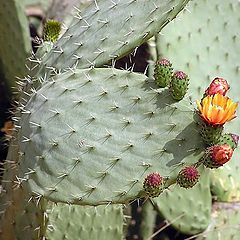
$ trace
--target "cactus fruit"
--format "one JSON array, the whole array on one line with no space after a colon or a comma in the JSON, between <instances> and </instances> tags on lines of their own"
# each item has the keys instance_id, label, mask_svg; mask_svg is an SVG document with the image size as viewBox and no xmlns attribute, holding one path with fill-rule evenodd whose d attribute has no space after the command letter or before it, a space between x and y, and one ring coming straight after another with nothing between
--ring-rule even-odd
<instances>
[{"instance_id":1,"label":"cactus fruit","mask_svg":"<svg viewBox=\"0 0 240 240\"><path fill-rule=\"evenodd\" d=\"M231 146L227 144L223 144L225 145L216 145L209 147L206 151L206 156L203 163L206 167L211 168L217 168L221 166L230 160L231 160L233 154L233 150Z\"/></svg>"},{"instance_id":2,"label":"cactus fruit","mask_svg":"<svg viewBox=\"0 0 240 240\"><path fill-rule=\"evenodd\" d=\"M176 71L173 75L172 78L170 82L170 91L172 98L178 101L182 99L184 99L183 98L187 92L189 83L189 78L184 72L180 71Z\"/></svg>"},{"instance_id":3,"label":"cactus fruit","mask_svg":"<svg viewBox=\"0 0 240 240\"><path fill-rule=\"evenodd\" d=\"M200 175L196 167L194 166L186 166L180 171L177 177L177 183L180 187L187 188L192 188L198 182Z\"/></svg>"},{"instance_id":4,"label":"cactus fruit","mask_svg":"<svg viewBox=\"0 0 240 240\"><path fill-rule=\"evenodd\" d=\"M228 83L225 79L217 77L217 78L214 79L206 90L205 92L205 96L209 95L213 95L217 94L217 93L222 95L225 96L227 92L230 88L229 84Z\"/></svg>"},{"instance_id":5,"label":"cactus fruit","mask_svg":"<svg viewBox=\"0 0 240 240\"><path fill-rule=\"evenodd\" d=\"M61 23L57 21L53 20L49 20L45 23L44 28L44 33L43 40L48 42L52 42L53 43L57 41L59 37L61 30Z\"/></svg>"},{"instance_id":6,"label":"cactus fruit","mask_svg":"<svg viewBox=\"0 0 240 240\"><path fill-rule=\"evenodd\" d=\"M164 178L160 176L160 174L156 172L157 173L151 173L145 177L143 185L144 190L147 194L147 195L151 197L155 197L159 196L162 191L163 191L164 187Z\"/></svg>"},{"instance_id":7,"label":"cactus fruit","mask_svg":"<svg viewBox=\"0 0 240 240\"><path fill-rule=\"evenodd\" d=\"M213 126L206 123L202 121L200 123L199 121L200 130L199 132L203 140L208 146L217 144L222 135L224 127L219 125Z\"/></svg>"},{"instance_id":8,"label":"cactus fruit","mask_svg":"<svg viewBox=\"0 0 240 240\"><path fill-rule=\"evenodd\" d=\"M154 78L158 87L164 88L168 86L170 82L172 77L173 71L172 65L170 61L164 58L158 60L155 65L154 72Z\"/></svg>"}]
</instances>

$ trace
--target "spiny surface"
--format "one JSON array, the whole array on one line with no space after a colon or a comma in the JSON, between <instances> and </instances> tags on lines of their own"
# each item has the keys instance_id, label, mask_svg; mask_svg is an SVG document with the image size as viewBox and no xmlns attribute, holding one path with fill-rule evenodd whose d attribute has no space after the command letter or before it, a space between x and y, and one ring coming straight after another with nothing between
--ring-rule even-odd
<instances>
[{"instance_id":1,"label":"spiny surface","mask_svg":"<svg viewBox=\"0 0 240 240\"><path fill-rule=\"evenodd\" d=\"M200 171L201 175L200 181L197 185L190 189L185 189L180 187L176 185L171 187L171 191L167 192L163 192L160 197L153 199L156 206L161 215L170 222L172 222L172 226L181 232L187 234L196 234L206 229L208 225L210 220L211 206L212 199L211 199L209 179L209 171L201 167Z\"/></svg>"},{"instance_id":2,"label":"spiny surface","mask_svg":"<svg viewBox=\"0 0 240 240\"><path fill-rule=\"evenodd\" d=\"M173 181L181 167L179 163L185 163L197 162L202 154L202 143L193 120L193 110L191 104L187 99L177 102L172 99L168 90L156 90L145 75L112 69L88 69L82 70L70 71L46 82L43 87L32 96L22 113L20 139L19 139L21 158L20 166L22 172L21 177L26 179L32 191L55 201L59 201L93 205L111 202L122 203L141 195L143 180L149 173L157 171L164 177L170 177Z\"/></svg>"},{"instance_id":3,"label":"spiny surface","mask_svg":"<svg viewBox=\"0 0 240 240\"><path fill-rule=\"evenodd\" d=\"M18 163L18 152L19 150L17 145L16 140L12 141L9 149L9 153L6 161L4 165L4 174L2 180L2 190L0 196L0 239L5 240L25 240L40 239L41 234L40 231L40 227L43 217L43 211L39 208L33 202L29 201L30 197L26 191L19 185L21 180L16 177L18 174L17 161Z\"/></svg>"},{"instance_id":4,"label":"spiny surface","mask_svg":"<svg viewBox=\"0 0 240 240\"><path fill-rule=\"evenodd\" d=\"M87 68L94 65L98 67L108 63L113 59L117 59L127 54L157 33L177 15L185 6L189 0L155 0L150 2L145 0L138 1L132 0L102 1L94 1L83 13L77 12L69 27L53 49L43 61L42 66L44 72L46 65L58 69L67 69L76 65L81 68Z\"/></svg>"},{"instance_id":5,"label":"spiny surface","mask_svg":"<svg viewBox=\"0 0 240 240\"><path fill-rule=\"evenodd\" d=\"M171 23L163 31L163 35L159 36L157 46L160 55L169 58L177 68L182 69L188 73L191 78L189 93L192 92L192 100L201 99L204 92L207 88L210 82L216 77L221 77L227 80L230 86L230 89L227 95L231 97L234 101L239 101L240 97L239 90L240 66L239 64L240 44L238 30L240 5L240 1L230 0L222 1L221 3L217 0L205 0L201 1L192 1L187 7L189 11L183 11L181 15L176 21ZM239 201L240 197L239 164L240 148L238 147L234 152L232 159L228 164L220 169L215 170L211 178L213 191L219 199L227 199L230 201ZM238 118L225 125L225 132L240 133L239 116L237 112Z\"/></svg>"},{"instance_id":6,"label":"spiny surface","mask_svg":"<svg viewBox=\"0 0 240 240\"><path fill-rule=\"evenodd\" d=\"M72 205L63 204L59 203L58 205L54 206L49 203L49 208L46 213L48 220L48 226L46 231L45 236L47 240L80 240L78 239L87 240L89 239L94 240L103 239L110 240L114 239L117 240L121 240L123 236L123 225L124 221L123 217L122 206L118 205L101 206L95 207Z\"/></svg>"}]
</instances>

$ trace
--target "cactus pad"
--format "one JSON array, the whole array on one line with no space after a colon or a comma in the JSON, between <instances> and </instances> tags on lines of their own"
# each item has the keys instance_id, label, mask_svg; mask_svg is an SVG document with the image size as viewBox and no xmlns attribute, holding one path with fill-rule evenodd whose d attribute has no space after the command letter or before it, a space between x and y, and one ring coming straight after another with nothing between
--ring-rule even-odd
<instances>
[{"instance_id":1,"label":"cactus pad","mask_svg":"<svg viewBox=\"0 0 240 240\"><path fill-rule=\"evenodd\" d=\"M170 222L172 222L172 226L181 232L187 234L195 234L201 232L206 229L210 221L211 207L212 199L211 199L209 179L209 171L206 171L202 166L199 170L201 174L200 181L193 188L189 189L185 189L178 186L172 186L169 192L165 192L157 198L153 199L159 213Z\"/></svg>"},{"instance_id":2,"label":"cactus pad","mask_svg":"<svg viewBox=\"0 0 240 240\"><path fill-rule=\"evenodd\" d=\"M145 0L138 1L132 0L123 0L119 1L95 1L88 7L82 13L78 12L69 27L59 41L57 42L55 47L43 61L43 67L48 66L58 69L67 69L76 65L81 68L87 68L91 66L99 67L121 57L127 54L157 33L177 15L185 6L189 0L155 0L150 2Z\"/></svg>"},{"instance_id":3,"label":"cactus pad","mask_svg":"<svg viewBox=\"0 0 240 240\"><path fill-rule=\"evenodd\" d=\"M22 129L20 133L21 178L26 179L31 191L38 195L42 195L54 201L70 202L70 203L95 205L110 203L123 203L142 195L144 177L151 172L158 172L164 177L168 177L174 181L182 165L197 162L202 155L203 145L196 129L196 124L193 120L193 110L190 102L186 99L176 103L171 97L168 90L154 89L155 85L150 84L155 80L148 80L145 75L112 69L87 69L67 72L56 76L52 81L47 81L41 89L32 95L30 100L23 110L21 123Z\"/></svg>"},{"instance_id":4,"label":"cactus pad","mask_svg":"<svg viewBox=\"0 0 240 240\"><path fill-rule=\"evenodd\" d=\"M48 225L47 230L45 234L46 239L51 240L77 240L81 239L85 240L89 239L94 240L102 239L111 240L113 239L118 240L122 240L124 218L123 220L122 206L117 205L101 206L95 207L72 205L71 206L64 204L59 203L58 205L50 207L49 208L46 213L48 220Z\"/></svg>"}]
</instances>

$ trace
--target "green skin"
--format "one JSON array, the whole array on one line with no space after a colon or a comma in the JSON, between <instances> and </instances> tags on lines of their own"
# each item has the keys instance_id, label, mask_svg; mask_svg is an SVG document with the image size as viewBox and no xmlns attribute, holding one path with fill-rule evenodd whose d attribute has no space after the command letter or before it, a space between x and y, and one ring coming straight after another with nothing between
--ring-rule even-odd
<instances>
[{"instance_id":1,"label":"green skin","mask_svg":"<svg viewBox=\"0 0 240 240\"><path fill-rule=\"evenodd\" d=\"M164 176L169 177L169 182L166 187L175 182L177 174L184 164L189 164L197 161L201 155L203 148L193 120L193 109L187 99L177 103L172 100L168 91L158 91L154 85L146 81L146 76L127 72L109 69L87 70L77 70L74 74L72 71L55 76L56 83L52 83L50 78L36 93L30 94L30 99L22 112L20 123L22 127L19 134L20 155L13 160L17 161L20 156L20 177L30 179L24 183L38 197L46 196L56 202L96 205L110 203L124 203L141 196L147 196L142 190L142 183L145 176L152 171L158 171ZM152 5L148 3L143 7L143 1L125 1L109 10L109 1L99 1L100 10L95 14L88 14L97 8L94 4L87 9L83 15L84 20L74 19L69 29L57 44L59 49L54 49L46 54L41 64L41 70L42 76L49 71L46 66L54 67L62 71L76 64L81 68L86 68L93 65L100 66L107 63L113 59L122 57L158 32L183 9L188 0L176 0L154 1ZM23 206L21 211L16 212L18 225L17 229L21 229L22 215ZM118 34L111 34L108 39L103 40L107 33L114 31ZM103 24L107 17L111 16L108 24ZM73 43L79 43L79 37L83 43L83 47ZM22 225L29 226L29 219ZM27 211L34 215L35 209ZM21 103L25 104L26 100L20 99ZM25 200L30 198L24 193ZM6 188L13 189L9 184ZM86 25L91 21L91 27ZM7 173L3 178L8 179ZM36 88L40 88L38 81ZM133 16L128 18L132 11ZM77 60L81 53L82 58ZM133 29L133 33L127 34Z\"/></svg>"},{"instance_id":2,"label":"green skin","mask_svg":"<svg viewBox=\"0 0 240 240\"><path fill-rule=\"evenodd\" d=\"M97 6L94 2L80 14L76 15L69 27L61 38L57 43L55 48L43 59L41 73L43 74L47 72L45 66L53 67L59 70L75 66L84 69L92 66L99 67L109 63L113 60L118 59L126 55L143 43L162 30L185 6L190 0L155 0L150 3L145 0L138 1L132 0L123 0L115 5L113 1L97 1ZM79 19L81 14L82 20Z\"/></svg>"},{"instance_id":3,"label":"green skin","mask_svg":"<svg viewBox=\"0 0 240 240\"><path fill-rule=\"evenodd\" d=\"M191 78L189 89L190 97L193 102L197 99L201 99L205 90L213 79L217 76L225 78L229 83L231 88L228 94L235 102L239 99L238 79L240 78L240 73L238 64L240 52L240 43L237 39L237 30L240 7L237 1L231 0L223 1L220 6L219 0L193 1L188 4L188 11L181 12L181 18L167 26L162 32L162 34L157 36L157 58L164 56L166 58L170 59L174 67L185 71ZM230 162L220 169L212 170L210 175L211 189L217 200L222 201L239 201L240 197L239 164L239 159L240 149L236 148ZM239 121L234 120L224 125L226 132L240 133L240 128ZM189 198L189 192L187 191L183 198ZM199 196L197 194L193 201L199 200ZM223 239L230 239L230 235L221 238ZM210 235L209 235L209 239L216 239ZM225 235L229 232L226 227ZM165 215L168 220L171 217ZM192 220L187 223L191 224ZM206 5L208 10L206 12Z\"/></svg>"},{"instance_id":4,"label":"green skin","mask_svg":"<svg viewBox=\"0 0 240 240\"><path fill-rule=\"evenodd\" d=\"M42 88L33 95L25 108L25 113L21 116L20 151L24 153L23 158L20 164L22 178L28 178L27 185L34 193L45 196L53 201L67 202L84 205L94 205L110 203L125 203L138 197L147 195L142 190L145 176L154 171L169 179L165 187L175 182L177 174L184 165L197 162L202 155L203 147L196 125L193 120L193 110L188 99L177 102L172 99L168 90L155 90L156 86L149 81L145 75L112 69L85 69L58 75L53 82L47 81ZM29 175L29 168L33 170Z\"/></svg>"},{"instance_id":5,"label":"green skin","mask_svg":"<svg viewBox=\"0 0 240 240\"><path fill-rule=\"evenodd\" d=\"M0 72L4 73L4 79L8 88L9 93L11 94L17 90L12 88L16 87L16 83L17 81L16 76L21 78L26 74L25 61L27 57L31 51L31 45L29 33L28 22L24 12L23 6L16 0L9 0L6 4L5 0L0 2L0 13L1 19L0 30L1 34L0 39L0 58L1 68Z\"/></svg>"},{"instance_id":6,"label":"green skin","mask_svg":"<svg viewBox=\"0 0 240 240\"><path fill-rule=\"evenodd\" d=\"M212 208L213 208L211 219L211 223L210 223L208 228L202 233L196 235L196 240L216 240L214 239L238 240L239 238L239 227L238 229L240 218L240 207L239 203L223 203L219 202L219 203L215 202L217 203L214 203Z\"/></svg>"},{"instance_id":7,"label":"green skin","mask_svg":"<svg viewBox=\"0 0 240 240\"><path fill-rule=\"evenodd\" d=\"M49 204L48 208L46 212L48 216L47 221L48 226L45 235L46 239L53 240L68 240L91 239L103 239L110 240L114 239L118 240L122 240L124 219L121 205L98 206L96 207L83 206L71 205L71 206L64 204L59 203L56 207L54 204Z\"/></svg>"},{"instance_id":8,"label":"green skin","mask_svg":"<svg viewBox=\"0 0 240 240\"><path fill-rule=\"evenodd\" d=\"M156 208L160 215L172 223L171 225L179 231L183 233L190 234L196 234L205 230L209 223L210 222L211 206L212 199L211 198L209 180L210 182L209 173L210 171L206 170L202 165L199 169L201 176L198 183L190 189L186 189L182 188L177 185L171 187L169 191L164 192L160 197L152 199Z\"/></svg>"}]
</instances>

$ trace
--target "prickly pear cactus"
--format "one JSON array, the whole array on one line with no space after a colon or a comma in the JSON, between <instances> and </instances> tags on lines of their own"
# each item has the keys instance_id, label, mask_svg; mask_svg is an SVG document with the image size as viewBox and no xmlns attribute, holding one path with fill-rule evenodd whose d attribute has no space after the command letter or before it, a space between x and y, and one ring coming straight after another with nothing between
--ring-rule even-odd
<instances>
[{"instance_id":1,"label":"prickly pear cactus","mask_svg":"<svg viewBox=\"0 0 240 240\"><path fill-rule=\"evenodd\" d=\"M39 203L37 207L34 202L30 201L30 197L28 193L24 189L20 187L20 182L21 180L16 177L18 174L17 164L18 158L18 148L16 140L12 142L10 147L9 152L7 159L5 163L5 171L3 176L2 185L2 189L0 197L0 239L7 240L17 240L23 239L28 240L37 239L41 239L42 234L41 231L41 226L43 223L44 213L44 209L40 207L45 207Z\"/></svg>"},{"instance_id":2,"label":"prickly pear cactus","mask_svg":"<svg viewBox=\"0 0 240 240\"><path fill-rule=\"evenodd\" d=\"M46 66L55 68L59 70L71 68L75 66L82 68L87 68L91 66L102 66L129 53L135 48L145 42L164 27L167 24L183 9L189 0L155 0L150 2L145 0L137 1L133 0L111 1L105 1L94 1L85 11L77 13L70 26L58 42L53 50L47 55L42 64L44 73Z\"/></svg>"},{"instance_id":3,"label":"prickly pear cactus","mask_svg":"<svg viewBox=\"0 0 240 240\"><path fill-rule=\"evenodd\" d=\"M45 239L50 240L71 240L86 239L96 240L100 239L113 240L111 239L121 240L123 235L123 226L124 220L122 210L122 206L118 205L112 205L93 207L86 206L68 205L59 203L58 205L54 206L51 204L49 204L49 209L47 209L46 213L48 221L48 224L45 235Z\"/></svg>"},{"instance_id":4,"label":"prickly pear cactus","mask_svg":"<svg viewBox=\"0 0 240 240\"><path fill-rule=\"evenodd\" d=\"M176 228L180 232L188 234L196 234L206 229L210 221L211 213L211 206L212 202L210 190L209 171L208 171L202 167L201 170L202 175L200 181L193 188L189 189L185 189L178 186L172 186L169 191L164 192L160 197L153 199L155 205L159 213L170 222L172 222L172 226Z\"/></svg>"},{"instance_id":5,"label":"prickly pear cactus","mask_svg":"<svg viewBox=\"0 0 240 240\"><path fill-rule=\"evenodd\" d=\"M211 222L208 228L204 232L197 235L196 236L196 240L213 240L217 239L232 240L238 240L239 238L239 231L240 211L240 207L239 203L214 203L213 208L211 220Z\"/></svg>"},{"instance_id":6,"label":"prickly pear cactus","mask_svg":"<svg viewBox=\"0 0 240 240\"><path fill-rule=\"evenodd\" d=\"M219 169L218 169L211 171L210 177L211 181L211 189L217 201L224 202L239 202L240 200L240 194L239 173L239 169L240 167L238 162L236 161L230 161L230 162Z\"/></svg>"},{"instance_id":7,"label":"prickly pear cactus","mask_svg":"<svg viewBox=\"0 0 240 240\"><path fill-rule=\"evenodd\" d=\"M28 24L23 8L19 1L15 0L10 0L6 1L0 1L0 33L0 62L2 67L1 72L3 73L6 80L9 91L13 91L12 87L16 87L16 77L22 77L26 74L25 63L26 58L30 53L31 47Z\"/></svg>"},{"instance_id":8,"label":"prickly pear cactus","mask_svg":"<svg viewBox=\"0 0 240 240\"><path fill-rule=\"evenodd\" d=\"M49 79L40 90L34 93L22 112L20 138L21 162L20 160L21 176L36 195L41 195L52 200L70 203L94 205L110 203L123 203L135 198L146 195L142 192L144 177L148 174L156 171L165 177L170 177L166 187L176 180L177 173L185 163L197 162L201 156L203 147L200 137L196 130L196 125L193 119L193 109L188 99L177 102L172 99L168 90L158 90L145 75L113 69L86 69L71 71L57 75L53 80Z\"/></svg>"},{"instance_id":9,"label":"prickly pear cactus","mask_svg":"<svg viewBox=\"0 0 240 240\"><path fill-rule=\"evenodd\" d=\"M229 82L231 90L229 96L238 101L240 100L239 87L240 69L239 64L240 46L237 29L239 18L240 5L238 1L230 0L220 2L217 0L212 1L207 0L201 1L191 1L187 7L188 11L183 11L177 20L171 23L162 31L163 35L157 37L157 50L158 54L171 59L175 66L188 72L191 77L190 90L193 100L201 98L210 81L217 77L225 78ZM239 201L239 180L238 173L240 148L235 150L232 160L220 169L212 171L211 178L213 193L217 195L217 199L224 201ZM236 119L228 124L224 132L240 133L240 128L239 121ZM206 12L206 5L208 10Z\"/></svg>"}]
</instances>

